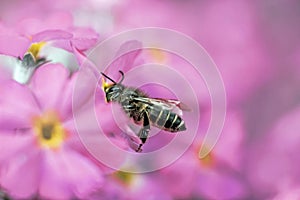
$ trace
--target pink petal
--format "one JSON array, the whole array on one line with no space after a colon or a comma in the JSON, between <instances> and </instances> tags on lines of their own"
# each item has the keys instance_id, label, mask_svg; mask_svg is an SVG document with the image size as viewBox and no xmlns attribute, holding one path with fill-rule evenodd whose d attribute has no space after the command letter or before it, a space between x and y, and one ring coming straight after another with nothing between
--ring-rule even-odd
<instances>
[{"instance_id":1,"label":"pink petal","mask_svg":"<svg viewBox=\"0 0 300 200\"><path fill-rule=\"evenodd\" d=\"M39 32L40 32L53 29L64 30L70 26L72 25L72 17L69 13L65 12L54 12L56 13L51 13L51 15L47 15L45 18L45 15L41 16L38 19L36 16L32 17L28 17L20 21L15 28L15 30L18 34L23 35L31 36Z\"/></svg>"},{"instance_id":2,"label":"pink petal","mask_svg":"<svg viewBox=\"0 0 300 200\"><path fill-rule=\"evenodd\" d=\"M0 54L9 55L9 56L18 57L23 57L24 53L26 52L30 45L30 40L24 37L22 37L14 35L1 35L0 38Z\"/></svg>"},{"instance_id":3,"label":"pink petal","mask_svg":"<svg viewBox=\"0 0 300 200\"><path fill-rule=\"evenodd\" d=\"M74 35L74 37L72 41L72 44L78 49L82 51L83 51L87 50L91 48L97 43L99 38L99 34L92 29L90 28L83 28L85 27L75 28L75 27L71 29L71 30Z\"/></svg>"},{"instance_id":4,"label":"pink petal","mask_svg":"<svg viewBox=\"0 0 300 200\"><path fill-rule=\"evenodd\" d=\"M69 71L61 65L59 64L47 64L37 69L33 77L32 76L31 85L32 89L43 111L48 110L52 110L60 107L60 104L62 100L62 96L65 88L65 86L69 77Z\"/></svg>"},{"instance_id":5,"label":"pink petal","mask_svg":"<svg viewBox=\"0 0 300 200\"><path fill-rule=\"evenodd\" d=\"M86 146L83 143L81 139L76 132L71 132L72 136L73 137L68 138L67 142L65 144L65 148L68 148L73 150L82 155L86 158L90 159L101 171L104 174L110 174L115 171L115 170L108 167L102 163L98 161L96 161L92 154L88 151L87 150ZM99 132L89 132L90 137L91 135L91 140L97 139L98 136L99 138ZM97 137L94 137L95 136ZM120 165L121 167L121 164Z\"/></svg>"},{"instance_id":6,"label":"pink petal","mask_svg":"<svg viewBox=\"0 0 300 200\"><path fill-rule=\"evenodd\" d=\"M33 196L37 191L39 180L39 163L40 161L38 152L32 148L33 144L32 136L30 142L30 138L21 138L24 136L20 136L15 138L15 144L17 146L12 145L12 147L16 147L19 151L9 158L1 168L1 184L3 188L7 191L9 195L16 199L27 199ZM12 140L5 140L10 143ZM23 146L28 146L25 148L21 147ZM7 150L12 149L8 147Z\"/></svg>"},{"instance_id":7,"label":"pink petal","mask_svg":"<svg viewBox=\"0 0 300 200\"><path fill-rule=\"evenodd\" d=\"M40 183L39 188L39 193L42 198L57 199L70 199L72 196L71 189L70 191L70 186L66 184L65 176L66 170L66 169L63 164L63 160L62 153L60 152L53 152L50 150L45 150L43 153L43 161L41 167L41 171L42 170Z\"/></svg>"},{"instance_id":8,"label":"pink petal","mask_svg":"<svg viewBox=\"0 0 300 200\"><path fill-rule=\"evenodd\" d=\"M66 31L60 30L48 30L40 32L32 36L32 42L48 41L55 40L68 39L72 38L73 35L70 33Z\"/></svg>"},{"instance_id":9,"label":"pink petal","mask_svg":"<svg viewBox=\"0 0 300 200\"><path fill-rule=\"evenodd\" d=\"M128 197L128 195L129 195L126 187L123 186L125 185L120 184L114 180L109 179L105 184L105 187L104 187L92 194L86 199L89 200L97 200L101 199L104 200L122 199L126 199L125 196ZM162 197L159 199L167 200L169 199L163 199ZM140 195L135 196L138 197L142 195ZM150 196L152 196L151 194ZM134 200L133 198L132 200Z\"/></svg>"},{"instance_id":10,"label":"pink petal","mask_svg":"<svg viewBox=\"0 0 300 200\"><path fill-rule=\"evenodd\" d=\"M80 66L80 68L83 68L85 73L91 73L97 78L99 77L99 73L97 68L95 64L90 60L88 59L84 53L79 50L74 46L72 44L72 50ZM91 72L86 72L89 71Z\"/></svg>"},{"instance_id":11,"label":"pink petal","mask_svg":"<svg viewBox=\"0 0 300 200\"><path fill-rule=\"evenodd\" d=\"M178 198L179 199L187 199L191 194L195 183L196 177L195 175L197 172L193 162L194 158L189 154L185 154L173 164L161 170L159 174L154 174L157 176L155 180L161 179L160 184L164 186L164 190L174 197L174 196ZM176 181L179 180L181 181Z\"/></svg>"},{"instance_id":12,"label":"pink petal","mask_svg":"<svg viewBox=\"0 0 300 200\"><path fill-rule=\"evenodd\" d=\"M0 86L1 84L0 89L6 81L10 79L12 75L10 69L3 68L0 64ZM6 58L9 59L11 58L9 56L5 56L5 60Z\"/></svg>"},{"instance_id":13,"label":"pink petal","mask_svg":"<svg viewBox=\"0 0 300 200\"><path fill-rule=\"evenodd\" d=\"M70 52L72 52L71 41L69 40L55 40L57 41L53 41L52 44L54 46L58 48L60 48Z\"/></svg>"},{"instance_id":14,"label":"pink petal","mask_svg":"<svg viewBox=\"0 0 300 200\"><path fill-rule=\"evenodd\" d=\"M68 154L68 160L65 160L65 164L67 169L68 169L67 178L73 183L72 185L72 189L78 197L84 197L95 189L97 189L101 187L103 182L103 178L101 173L94 164L85 157L71 150L66 150Z\"/></svg>"},{"instance_id":15,"label":"pink petal","mask_svg":"<svg viewBox=\"0 0 300 200\"><path fill-rule=\"evenodd\" d=\"M112 166L121 166L127 158L118 154L120 152L113 150L115 149L109 150L111 149L110 142L105 138L108 137L102 133L99 127L98 121L95 117L95 111L93 106L87 106L74 115L74 119L69 120L64 123L64 127L72 133L76 135L78 134L82 143L96 160L97 159L102 163L102 159L106 160L111 161L110 164L113 163ZM114 137L110 140L120 148L127 149L125 148L129 146L124 142L128 142L124 138L120 137ZM111 123L115 121L109 121L102 123L101 125L102 130L111 130L118 127ZM100 107L96 107L96 111L99 111L105 120L105 116L109 113L104 112ZM105 154L102 153L105 152Z\"/></svg>"},{"instance_id":16,"label":"pink petal","mask_svg":"<svg viewBox=\"0 0 300 200\"><path fill-rule=\"evenodd\" d=\"M209 199L217 199L221 197L225 199L244 199L247 195L247 190L245 187L244 183L237 178L229 174L223 174L219 172L219 173L215 171L206 171L202 172L202 176L197 178L196 188L195 186L196 191L199 195L204 196Z\"/></svg>"},{"instance_id":17,"label":"pink petal","mask_svg":"<svg viewBox=\"0 0 300 200\"><path fill-rule=\"evenodd\" d=\"M112 147L113 144L105 138L104 139L105 136L99 132L83 132L85 133L81 133L81 141L85 146L93 157L95 159L102 164L108 167L116 169L121 167L126 161L127 157L123 155L120 155L120 151L119 151L115 149L119 147ZM118 138L114 139L112 139L112 142L118 145L123 146L122 143L123 141ZM117 143L121 143L122 144L117 144Z\"/></svg>"},{"instance_id":18,"label":"pink petal","mask_svg":"<svg viewBox=\"0 0 300 200\"><path fill-rule=\"evenodd\" d=\"M40 22L44 27L45 30L50 29L57 29L64 30L68 27L73 26L73 17L71 13L67 11L54 11L56 12L52 12L51 15L47 16L47 18L44 23L44 21L40 21ZM74 3L73 1L72 3Z\"/></svg>"},{"instance_id":19,"label":"pink petal","mask_svg":"<svg viewBox=\"0 0 300 200\"><path fill-rule=\"evenodd\" d=\"M96 120L95 113L94 102L90 100L85 106L80 109L78 107L73 113L73 118L64 121L64 127L66 127L66 129L74 133L87 133L98 131L99 129L98 121Z\"/></svg>"},{"instance_id":20,"label":"pink petal","mask_svg":"<svg viewBox=\"0 0 300 200\"><path fill-rule=\"evenodd\" d=\"M32 94L32 93L28 87L20 84L14 81L7 81L0 86L1 95L0 100L0 106L1 110L0 115L0 126L2 129L7 129L26 128L31 126L31 121L32 117L40 113L39 107Z\"/></svg>"},{"instance_id":21,"label":"pink petal","mask_svg":"<svg viewBox=\"0 0 300 200\"><path fill-rule=\"evenodd\" d=\"M274 122L273 126L270 132L257 138L250 147L247 156L247 161L245 164L248 179L255 190L263 195L267 195L269 191L278 192L287 184L289 189L292 187L299 185L300 175L299 165L300 161L299 153L300 139L299 130L300 126L299 122L300 114L300 106L294 108L285 114L280 116L278 121Z\"/></svg>"},{"instance_id":22,"label":"pink petal","mask_svg":"<svg viewBox=\"0 0 300 200\"><path fill-rule=\"evenodd\" d=\"M271 198L274 200L287 200L296 199L300 199L300 192L299 185L294 186L288 185L284 185L283 183L283 186L279 192L275 195L276 196Z\"/></svg>"},{"instance_id":23,"label":"pink petal","mask_svg":"<svg viewBox=\"0 0 300 200\"><path fill-rule=\"evenodd\" d=\"M96 159L105 164L116 168L122 165L127 158L119 154L119 151L116 151L116 148L128 149L126 142L127 142L126 138L121 137L121 132L115 124L114 121L106 121L111 123L105 123L100 124L100 120L97 121L94 117L90 117L96 112L91 108L89 112L85 110L86 112L79 113L76 119L77 120L76 129L75 131L79 134L82 142L88 150ZM108 113L100 109L99 112L105 119ZM113 148L111 147L111 142L119 147ZM110 130L118 130L119 132L108 131ZM110 134L111 133L116 133L116 135ZM108 142L107 137L110 137ZM99 124L101 128L100 130ZM105 152L105 154L102 153Z\"/></svg>"},{"instance_id":24,"label":"pink petal","mask_svg":"<svg viewBox=\"0 0 300 200\"><path fill-rule=\"evenodd\" d=\"M91 68L97 69L95 65L96 64L94 64L90 61L88 59L84 53L79 50L74 46L72 46L72 51L73 51L76 58L80 66L84 64L84 63L88 63L88 67Z\"/></svg>"},{"instance_id":25,"label":"pink petal","mask_svg":"<svg viewBox=\"0 0 300 200\"><path fill-rule=\"evenodd\" d=\"M63 149L57 152L51 151L45 151L44 156L45 162L43 166L43 172L40 186L39 190L41 195L43 198L58 199L69 199L73 197L82 197L93 191L95 189L101 186L102 181L102 177L99 170L87 159L84 157L71 150Z\"/></svg>"},{"instance_id":26,"label":"pink petal","mask_svg":"<svg viewBox=\"0 0 300 200\"><path fill-rule=\"evenodd\" d=\"M130 40L121 45L120 49L116 52L115 59L109 67L105 72L105 73L111 77L116 80L118 80L120 76L119 71L120 70L124 72L125 72L132 68L133 67L136 60L140 53L141 53L142 43L136 40Z\"/></svg>"},{"instance_id":27,"label":"pink petal","mask_svg":"<svg viewBox=\"0 0 300 200\"><path fill-rule=\"evenodd\" d=\"M25 153L28 148L32 146L33 138L28 131L26 134L22 135L18 135L13 131L5 131L7 132L1 131L0 134L0 153L1 151L0 158L0 166L12 158L18 156L19 153L21 156L23 151Z\"/></svg>"},{"instance_id":28,"label":"pink petal","mask_svg":"<svg viewBox=\"0 0 300 200\"><path fill-rule=\"evenodd\" d=\"M81 70L72 75L72 77L66 84L64 91L64 93L62 94L60 106L59 110L60 110L63 116L72 116L72 111L73 109L73 113L80 109L88 102L92 100L93 100L95 89L97 83L95 77L91 71L83 69L81 69ZM93 104L90 105L93 107Z\"/></svg>"},{"instance_id":29,"label":"pink petal","mask_svg":"<svg viewBox=\"0 0 300 200\"><path fill-rule=\"evenodd\" d=\"M72 39L70 41L68 40L64 40L54 42L54 46L65 49L65 50L70 51L72 52L73 48L72 46L81 51L84 51L89 49L93 47L98 41L99 35L93 30L89 28L84 28L80 27L82 28L73 28L69 31L74 35Z\"/></svg>"},{"instance_id":30,"label":"pink petal","mask_svg":"<svg viewBox=\"0 0 300 200\"><path fill-rule=\"evenodd\" d=\"M245 136L245 130L242 122L242 118L239 113L232 112L228 112L227 111L225 124L217 144L214 148L212 152L213 156L215 154L217 158L227 163L233 167L237 170L241 169L242 161L242 156L244 152L244 146L243 144Z\"/></svg>"},{"instance_id":31,"label":"pink petal","mask_svg":"<svg viewBox=\"0 0 300 200\"><path fill-rule=\"evenodd\" d=\"M15 30L19 35L23 35L30 36L34 34L35 32L40 31L41 31L41 20L34 18L28 18L28 17L24 19L19 21L17 24L15 28Z\"/></svg>"}]
</instances>

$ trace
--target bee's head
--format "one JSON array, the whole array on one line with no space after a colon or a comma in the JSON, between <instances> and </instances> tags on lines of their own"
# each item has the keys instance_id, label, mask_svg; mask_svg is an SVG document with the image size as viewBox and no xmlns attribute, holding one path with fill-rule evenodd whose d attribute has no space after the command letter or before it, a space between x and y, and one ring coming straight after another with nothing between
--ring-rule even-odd
<instances>
[{"instance_id":1,"label":"bee's head","mask_svg":"<svg viewBox=\"0 0 300 200\"><path fill-rule=\"evenodd\" d=\"M124 88L125 87L121 84L124 78L124 73L122 71L118 71L120 72L122 76L121 80L117 83L109 77L103 73L101 73L103 76L113 82L111 83L107 83L103 77L102 81L102 87L105 93L106 97L106 102L117 101Z\"/></svg>"}]
</instances>

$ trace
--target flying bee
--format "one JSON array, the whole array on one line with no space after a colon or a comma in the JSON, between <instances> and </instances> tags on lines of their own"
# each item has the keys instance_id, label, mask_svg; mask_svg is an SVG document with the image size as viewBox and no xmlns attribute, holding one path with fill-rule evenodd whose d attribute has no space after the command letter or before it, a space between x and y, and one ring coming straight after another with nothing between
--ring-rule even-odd
<instances>
[{"instance_id":1,"label":"flying bee","mask_svg":"<svg viewBox=\"0 0 300 200\"><path fill-rule=\"evenodd\" d=\"M148 97L145 93L138 89L129 87L122 85L122 81L124 80L124 73L121 71L119 71L121 75L121 79L118 83L112 79L105 74L101 73L103 76L112 82L112 84L109 84L103 81L103 89L105 93L107 102L114 102L119 103L128 117L133 119L134 123L142 126L137 135L140 139L142 143L141 143L136 151L139 152L146 141L150 130L150 125L152 125L166 131L173 132L177 132L186 130L185 123L181 117L182 113L182 110L188 110L180 101L176 100L169 100L165 99L153 98Z\"/></svg>"}]
</instances>

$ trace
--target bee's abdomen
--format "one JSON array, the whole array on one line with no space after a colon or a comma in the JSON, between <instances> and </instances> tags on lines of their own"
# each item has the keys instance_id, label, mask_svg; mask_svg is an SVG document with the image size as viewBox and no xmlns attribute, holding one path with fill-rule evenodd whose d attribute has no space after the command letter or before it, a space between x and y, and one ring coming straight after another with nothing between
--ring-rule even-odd
<instances>
[{"instance_id":1,"label":"bee's abdomen","mask_svg":"<svg viewBox=\"0 0 300 200\"><path fill-rule=\"evenodd\" d=\"M166 121L164 125L164 127L165 129L170 131L173 132L182 131L186 130L185 124L181 117L178 115L174 113L170 112L170 113L167 120Z\"/></svg>"},{"instance_id":2,"label":"bee's abdomen","mask_svg":"<svg viewBox=\"0 0 300 200\"><path fill-rule=\"evenodd\" d=\"M149 115L150 121L156 126L162 129L172 132L182 131L186 130L185 124L181 117L174 113L170 111L165 109L161 109L160 107L155 107L151 109Z\"/></svg>"}]
</instances>

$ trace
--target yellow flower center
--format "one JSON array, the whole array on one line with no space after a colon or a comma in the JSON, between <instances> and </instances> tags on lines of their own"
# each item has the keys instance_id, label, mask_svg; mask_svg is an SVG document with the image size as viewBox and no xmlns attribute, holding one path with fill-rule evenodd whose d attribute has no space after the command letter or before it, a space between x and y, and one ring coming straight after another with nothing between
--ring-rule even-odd
<instances>
[{"instance_id":1,"label":"yellow flower center","mask_svg":"<svg viewBox=\"0 0 300 200\"><path fill-rule=\"evenodd\" d=\"M62 125L57 114L57 113L50 111L52 112L46 112L42 115L34 118L33 121L33 127L37 140L38 143L41 147L46 148L58 149L66 138L67 137L67 133L63 126Z\"/></svg>"},{"instance_id":2,"label":"yellow flower center","mask_svg":"<svg viewBox=\"0 0 300 200\"><path fill-rule=\"evenodd\" d=\"M210 153L203 158L199 158L201 162L202 165L206 167L212 167L214 164L214 155L213 157L212 153Z\"/></svg>"},{"instance_id":3,"label":"yellow flower center","mask_svg":"<svg viewBox=\"0 0 300 200\"><path fill-rule=\"evenodd\" d=\"M198 152L198 158L200 161L202 166L206 167L210 167L214 166L215 162L215 157L212 152L211 150L211 152L207 152L208 149L204 148L202 150Z\"/></svg>"},{"instance_id":4,"label":"yellow flower center","mask_svg":"<svg viewBox=\"0 0 300 200\"><path fill-rule=\"evenodd\" d=\"M41 49L46 43L47 42L39 42L37 43L32 43L30 47L29 47L27 52L31 53L36 60L39 56L39 53Z\"/></svg>"},{"instance_id":5,"label":"yellow flower center","mask_svg":"<svg viewBox=\"0 0 300 200\"><path fill-rule=\"evenodd\" d=\"M159 63L165 63L167 60L167 55L163 50L157 49L150 49L150 55L153 60Z\"/></svg>"},{"instance_id":6,"label":"yellow flower center","mask_svg":"<svg viewBox=\"0 0 300 200\"><path fill-rule=\"evenodd\" d=\"M118 180L125 185L129 186L133 181L134 177L135 176L131 173L119 171L118 171L114 173L114 177Z\"/></svg>"}]
</instances>

